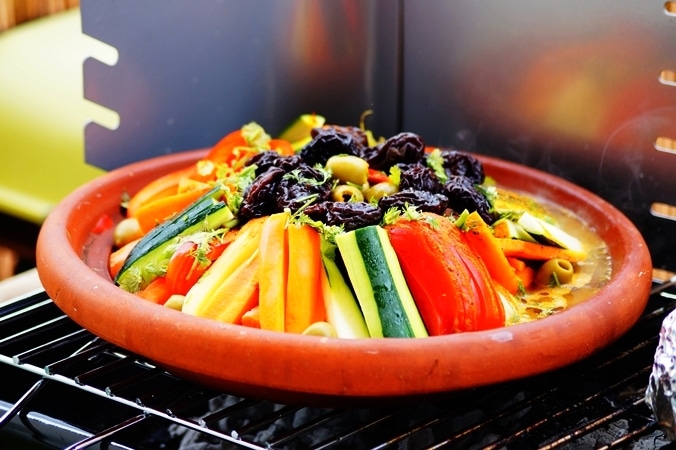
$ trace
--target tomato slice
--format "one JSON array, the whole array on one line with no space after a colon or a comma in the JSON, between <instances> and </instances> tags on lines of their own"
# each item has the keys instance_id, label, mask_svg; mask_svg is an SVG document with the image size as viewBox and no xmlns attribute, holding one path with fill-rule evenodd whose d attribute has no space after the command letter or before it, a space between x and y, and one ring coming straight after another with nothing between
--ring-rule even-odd
<instances>
[{"instance_id":1,"label":"tomato slice","mask_svg":"<svg viewBox=\"0 0 676 450\"><path fill-rule=\"evenodd\" d=\"M487 271L480 260L473 255L467 244L463 241L461 232L450 221L438 216L435 221L441 229L434 229L425 221L409 221L403 219L386 227L391 243L400 262L403 273L429 334L438 335L495 328L504 325L504 310Z\"/></svg>"}]
</instances>

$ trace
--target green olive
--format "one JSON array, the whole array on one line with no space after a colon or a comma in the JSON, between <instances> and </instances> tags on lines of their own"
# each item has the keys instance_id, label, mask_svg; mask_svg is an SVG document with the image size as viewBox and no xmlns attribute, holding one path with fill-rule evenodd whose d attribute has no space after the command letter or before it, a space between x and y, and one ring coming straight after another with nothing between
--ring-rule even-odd
<instances>
[{"instance_id":1,"label":"green olive","mask_svg":"<svg viewBox=\"0 0 676 450\"><path fill-rule=\"evenodd\" d=\"M334 201L341 202L355 201L360 202L364 200L364 196L359 188L349 185L340 184L335 187L332 191L332 197Z\"/></svg>"},{"instance_id":2,"label":"green olive","mask_svg":"<svg viewBox=\"0 0 676 450\"><path fill-rule=\"evenodd\" d=\"M139 238L143 235L138 220L135 218L126 218L119 222L115 227L113 234L113 241L115 246L119 248L128 243Z\"/></svg>"},{"instance_id":3,"label":"green olive","mask_svg":"<svg viewBox=\"0 0 676 450\"><path fill-rule=\"evenodd\" d=\"M364 159L351 155L337 155L330 157L325 166L326 169L331 171L333 178L338 180L342 183L350 183L361 186L367 182L369 165Z\"/></svg>"},{"instance_id":4,"label":"green olive","mask_svg":"<svg viewBox=\"0 0 676 450\"><path fill-rule=\"evenodd\" d=\"M535 281L539 284L545 286L554 286L568 283L572 280L574 273L574 268L572 263L566 259L555 258L545 262L536 273Z\"/></svg>"},{"instance_id":5,"label":"green olive","mask_svg":"<svg viewBox=\"0 0 676 450\"><path fill-rule=\"evenodd\" d=\"M170 296L168 300L164 303L164 306L173 309L180 311L182 310L183 305L185 298L185 296L177 294L175 294Z\"/></svg>"},{"instance_id":6,"label":"green olive","mask_svg":"<svg viewBox=\"0 0 676 450\"><path fill-rule=\"evenodd\" d=\"M330 323L321 321L313 323L304 330L302 334L307 335L323 337L338 337L335 329Z\"/></svg>"},{"instance_id":7,"label":"green olive","mask_svg":"<svg viewBox=\"0 0 676 450\"><path fill-rule=\"evenodd\" d=\"M377 201L381 198L398 192L397 186L390 182L385 181L374 185L367 188L363 191L363 195L367 202Z\"/></svg>"}]
</instances>

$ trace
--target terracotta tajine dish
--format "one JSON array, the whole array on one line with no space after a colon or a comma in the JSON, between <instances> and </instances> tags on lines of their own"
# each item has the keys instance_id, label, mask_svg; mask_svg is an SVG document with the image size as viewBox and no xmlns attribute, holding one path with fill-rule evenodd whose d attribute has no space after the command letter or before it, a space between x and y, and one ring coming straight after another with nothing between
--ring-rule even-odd
<instances>
[{"instance_id":1,"label":"terracotta tajine dish","mask_svg":"<svg viewBox=\"0 0 676 450\"><path fill-rule=\"evenodd\" d=\"M407 399L452 392L517 379L557 369L587 357L620 337L638 320L645 306L651 285L651 262L646 244L633 224L611 205L583 189L551 175L508 162L480 156L487 174L504 186L551 201L580 215L607 242L612 260L612 279L590 299L549 317L532 322L491 330L417 339L336 339L265 331L198 318L143 300L113 285L106 266L112 243L112 229L96 235L92 230L104 214L120 220L120 201L123 193L133 193L155 177L190 164L205 153L196 151L159 157L120 168L80 187L59 204L43 225L37 247L37 266L41 281L54 302L78 324L106 340L145 357L173 373L236 394L291 403L331 404L382 399Z\"/></svg>"}]
</instances>

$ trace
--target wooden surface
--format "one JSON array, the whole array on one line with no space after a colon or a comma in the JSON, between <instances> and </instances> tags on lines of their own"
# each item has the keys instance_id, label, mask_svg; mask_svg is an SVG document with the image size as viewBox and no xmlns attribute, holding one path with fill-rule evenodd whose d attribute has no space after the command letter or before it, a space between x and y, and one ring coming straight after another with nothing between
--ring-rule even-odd
<instances>
[{"instance_id":1,"label":"wooden surface","mask_svg":"<svg viewBox=\"0 0 676 450\"><path fill-rule=\"evenodd\" d=\"M0 0L0 32L25 22L68 9L79 6L79 0Z\"/></svg>"}]
</instances>

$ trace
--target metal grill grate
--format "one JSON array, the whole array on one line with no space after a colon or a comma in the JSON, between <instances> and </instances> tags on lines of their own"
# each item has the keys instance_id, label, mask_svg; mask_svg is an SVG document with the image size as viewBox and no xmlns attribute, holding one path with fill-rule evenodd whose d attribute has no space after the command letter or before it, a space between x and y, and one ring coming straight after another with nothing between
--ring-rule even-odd
<instances>
[{"instance_id":1,"label":"metal grill grate","mask_svg":"<svg viewBox=\"0 0 676 450\"><path fill-rule=\"evenodd\" d=\"M0 414L1 436L16 436L56 448L205 448L301 449L390 448L660 448L669 444L643 400L662 320L673 308L676 288L675 280L656 282L643 318L623 338L598 354L565 369L524 380L453 394L415 405L353 409L331 409L282 405L259 400L241 398L203 388L174 376L139 357L102 340L77 326L42 292L16 299L0 307Z\"/></svg>"}]
</instances>

